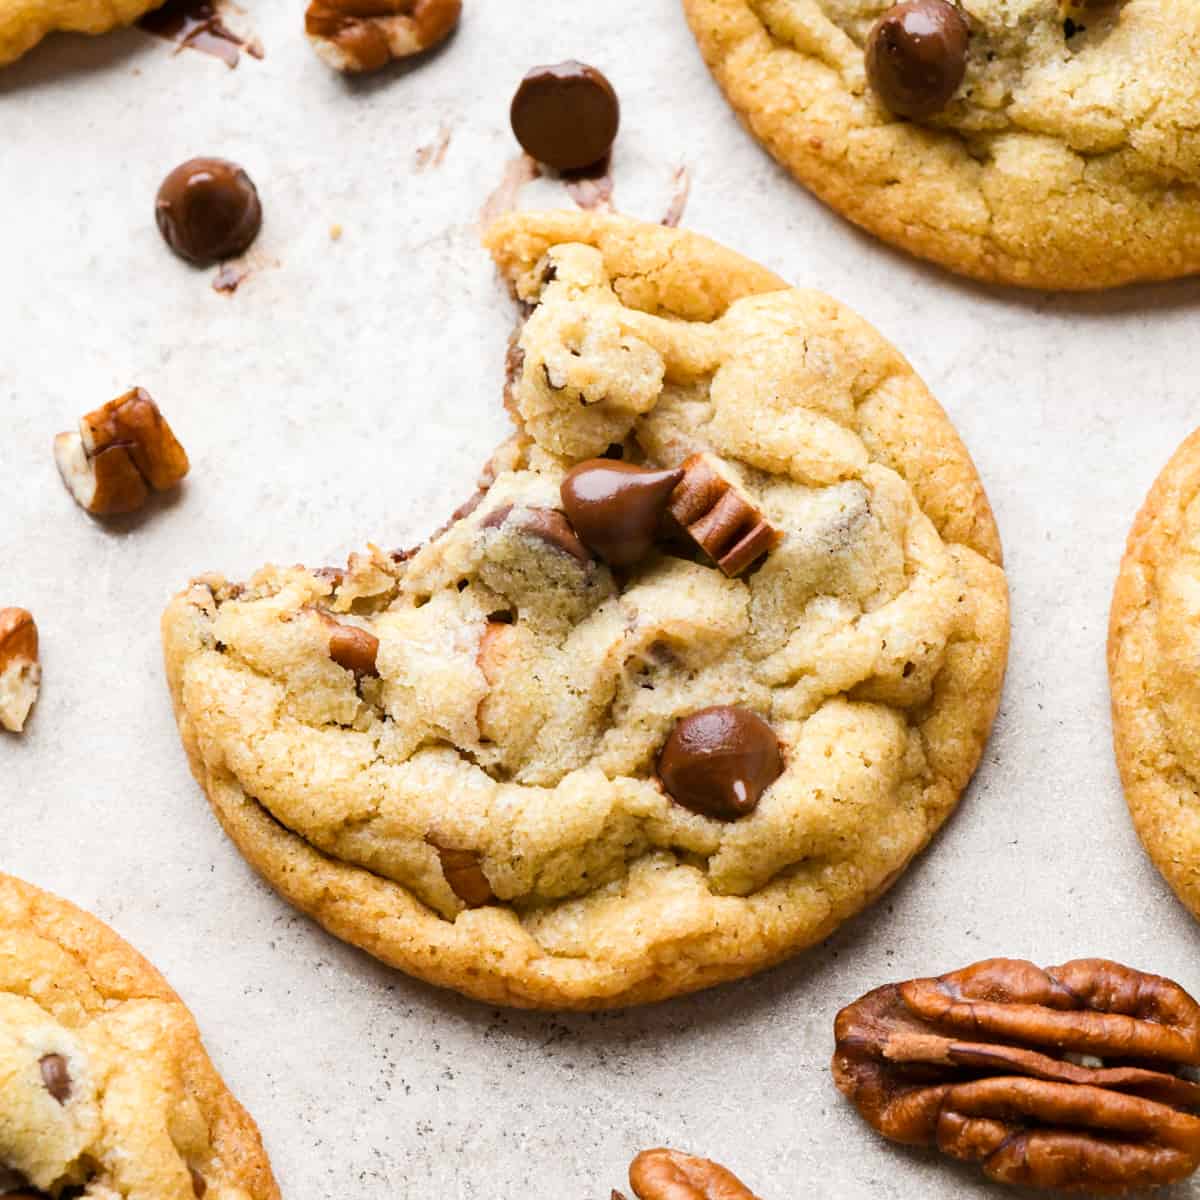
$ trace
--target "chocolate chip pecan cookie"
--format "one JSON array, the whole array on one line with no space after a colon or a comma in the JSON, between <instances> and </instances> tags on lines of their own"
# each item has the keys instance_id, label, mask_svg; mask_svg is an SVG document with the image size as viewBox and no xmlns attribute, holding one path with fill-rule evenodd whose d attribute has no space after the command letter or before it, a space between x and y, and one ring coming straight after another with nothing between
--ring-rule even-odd
<instances>
[{"instance_id":1,"label":"chocolate chip pecan cookie","mask_svg":"<svg viewBox=\"0 0 1200 1200\"><path fill-rule=\"evenodd\" d=\"M279 1195L256 1126L226 1088L206 1054L192 1016L157 971L101 922L62 900L0 874L0 1194L23 1200L70 1196L100 1200L147 1196L160 1200L278 1200Z\"/></svg>"},{"instance_id":2,"label":"chocolate chip pecan cookie","mask_svg":"<svg viewBox=\"0 0 1200 1200\"><path fill-rule=\"evenodd\" d=\"M1190 0L962 0L912 0L889 8L887 0L684 0L685 10L706 61L742 120L778 160L831 207L884 240L977 279L1038 287L1085 289L1180 276L1200 270L1200 72L1200 6Z\"/></svg>"},{"instance_id":3,"label":"chocolate chip pecan cookie","mask_svg":"<svg viewBox=\"0 0 1200 1200\"><path fill-rule=\"evenodd\" d=\"M1132 527L1114 593L1109 628L1108 651L1115 750L1130 812L1146 850L1184 904L1200 919L1200 715L1200 601L1200 434L1198 430L1184 441L1156 481Z\"/></svg>"},{"instance_id":4,"label":"chocolate chip pecan cookie","mask_svg":"<svg viewBox=\"0 0 1200 1200\"><path fill-rule=\"evenodd\" d=\"M417 553L355 555L345 571L267 568L244 585L206 576L174 600L164 617L166 663L184 745L222 823L244 854L284 896L336 933L394 966L492 1002L541 1007L597 1007L648 1001L749 974L821 938L887 888L948 815L975 767L997 706L1007 647L1007 597L996 528L973 464L946 417L904 359L864 322L825 295L790 289L770 273L695 235L607 215L560 213L509 215L490 230L487 243L524 309L510 355L506 396L518 433L496 455L473 502Z\"/></svg>"},{"instance_id":5,"label":"chocolate chip pecan cookie","mask_svg":"<svg viewBox=\"0 0 1200 1200\"><path fill-rule=\"evenodd\" d=\"M100 34L132 23L149 11L158 8L164 0L6 0L0 6L0 66L16 60L52 32L68 32Z\"/></svg>"}]
</instances>

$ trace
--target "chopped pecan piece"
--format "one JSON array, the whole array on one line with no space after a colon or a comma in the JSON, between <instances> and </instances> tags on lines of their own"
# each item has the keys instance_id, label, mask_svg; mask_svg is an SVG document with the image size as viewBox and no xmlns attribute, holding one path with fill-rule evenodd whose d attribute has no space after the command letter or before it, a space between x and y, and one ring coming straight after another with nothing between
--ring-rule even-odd
<instances>
[{"instance_id":1,"label":"chopped pecan piece","mask_svg":"<svg viewBox=\"0 0 1200 1200\"><path fill-rule=\"evenodd\" d=\"M836 1016L835 1083L873 1127L891 1139L914 1145L935 1145L951 1157L979 1163L987 1176L999 1182L1034 1187L1113 1192L1175 1183L1200 1166L1200 1088L1180 1070L1200 1063L1200 1007L1177 983L1104 960L1087 958L1044 970L1021 960L992 959L935 979L919 979L875 989Z\"/></svg>"},{"instance_id":2,"label":"chopped pecan piece","mask_svg":"<svg viewBox=\"0 0 1200 1200\"><path fill-rule=\"evenodd\" d=\"M366 72L378 70L390 61L426 51L446 39L458 24L462 7L461 0L311 0L306 13L306 32L320 55L334 68L347 72Z\"/></svg>"},{"instance_id":3,"label":"chopped pecan piece","mask_svg":"<svg viewBox=\"0 0 1200 1200\"><path fill-rule=\"evenodd\" d=\"M38 631L33 616L25 608L0 608L0 728L20 734L38 696L41 678Z\"/></svg>"},{"instance_id":4,"label":"chopped pecan piece","mask_svg":"<svg viewBox=\"0 0 1200 1200\"><path fill-rule=\"evenodd\" d=\"M427 836L425 841L437 851L446 881L456 895L469 908L486 906L495 899L489 882L481 867L479 855L474 851L450 848L441 844L431 836Z\"/></svg>"},{"instance_id":5,"label":"chopped pecan piece","mask_svg":"<svg viewBox=\"0 0 1200 1200\"><path fill-rule=\"evenodd\" d=\"M666 1149L653 1149L640 1153L630 1167L630 1183L639 1200L757 1200L753 1193L727 1169L709 1160Z\"/></svg>"},{"instance_id":6,"label":"chopped pecan piece","mask_svg":"<svg viewBox=\"0 0 1200 1200\"><path fill-rule=\"evenodd\" d=\"M690 456L682 465L684 477L671 495L667 511L727 576L734 577L742 573L777 544L781 536L736 483L725 474L718 459L708 452Z\"/></svg>"}]
</instances>

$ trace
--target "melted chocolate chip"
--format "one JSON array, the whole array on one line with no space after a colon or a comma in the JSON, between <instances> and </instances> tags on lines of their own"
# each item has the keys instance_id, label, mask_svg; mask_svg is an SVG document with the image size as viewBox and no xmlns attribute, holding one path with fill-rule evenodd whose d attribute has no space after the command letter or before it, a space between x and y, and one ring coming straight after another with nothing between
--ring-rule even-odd
<instances>
[{"instance_id":1,"label":"melted chocolate chip","mask_svg":"<svg viewBox=\"0 0 1200 1200\"><path fill-rule=\"evenodd\" d=\"M176 254L194 264L203 266L241 254L253 242L261 227L262 213L257 191L246 172L236 164L217 158L197 158L185 162L168 174L159 188L155 209L157 224L164 239Z\"/></svg>"},{"instance_id":2,"label":"melted chocolate chip","mask_svg":"<svg viewBox=\"0 0 1200 1200\"><path fill-rule=\"evenodd\" d=\"M29 1190L30 1186L27 1179L19 1172L0 1163L0 1196L12 1197L37 1194Z\"/></svg>"},{"instance_id":3,"label":"melted chocolate chip","mask_svg":"<svg viewBox=\"0 0 1200 1200\"><path fill-rule=\"evenodd\" d=\"M561 495L566 516L581 539L596 555L614 566L628 566L644 558L652 549L671 493L683 478L683 470L654 470L619 461L592 459L579 464L568 473L561 486Z\"/></svg>"},{"instance_id":4,"label":"melted chocolate chip","mask_svg":"<svg viewBox=\"0 0 1200 1200\"><path fill-rule=\"evenodd\" d=\"M378 676L377 659L380 640L365 630L355 626L337 624L330 637L329 650L330 657L340 666L360 676Z\"/></svg>"},{"instance_id":5,"label":"melted chocolate chip","mask_svg":"<svg viewBox=\"0 0 1200 1200\"><path fill-rule=\"evenodd\" d=\"M40 1059L40 1070L44 1085L49 1093L60 1105L66 1103L72 1092L72 1081L66 1059L60 1054L47 1054Z\"/></svg>"},{"instance_id":6,"label":"melted chocolate chip","mask_svg":"<svg viewBox=\"0 0 1200 1200\"><path fill-rule=\"evenodd\" d=\"M919 118L930 116L943 110L962 82L966 67L969 29L966 17L956 5L943 0L907 0L886 11L871 29L866 46L866 70L871 85L882 102L890 111L900 116Z\"/></svg>"},{"instance_id":7,"label":"melted chocolate chip","mask_svg":"<svg viewBox=\"0 0 1200 1200\"><path fill-rule=\"evenodd\" d=\"M692 811L721 820L734 820L752 813L765 789L782 774L783 762L778 740L770 726L754 713L740 707L718 706L701 710L677 721L658 760L658 774L667 793L679 804Z\"/></svg>"},{"instance_id":8,"label":"melted chocolate chip","mask_svg":"<svg viewBox=\"0 0 1200 1200\"><path fill-rule=\"evenodd\" d=\"M609 80L596 68L574 61L534 68L524 77L512 101L510 115L513 131L519 143L531 157L561 171L585 168L597 163L607 155L617 135L620 117L619 100Z\"/></svg>"},{"instance_id":9,"label":"melted chocolate chip","mask_svg":"<svg viewBox=\"0 0 1200 1200\"><path fill-rule=\"evenodd\" d=\"M522 532L539 539L555 550L569 555L584 564L592 562L592 555L577 535L564 515L556 510L544 508L530 508L521 511L514 527ZM513 510L514 505L508 504L495 509L484 518L480 527L485 529L498 528L506 523Z\"/></svg>"}]
</instances>

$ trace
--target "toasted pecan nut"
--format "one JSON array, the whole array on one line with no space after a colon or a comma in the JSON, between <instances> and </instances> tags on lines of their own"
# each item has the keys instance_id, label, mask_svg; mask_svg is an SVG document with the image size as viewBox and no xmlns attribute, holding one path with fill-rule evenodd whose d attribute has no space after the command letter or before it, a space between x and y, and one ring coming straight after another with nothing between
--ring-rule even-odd
<instances>
[{"instance_id":1,"label":"toasted pecan nut","mask_svg":"<svg viewBox=\"0 0 1200 1200\"><path fill-rule=\"evenodd\" d=\"M60 433L55 440L55 460L64 482L80 506L93 515L102 516L134 512L143 506L151 491L166 491L180 482L189 470L189 459L153 399L142 388L135 388L82 418L78 433Z\"/></svg>"},{"instance_id":2,"label":"toasted pecan nut","mask_svg":"<svg viewBox=\"0 0 1200 1200\"><path fill-rule=\"evenodd\" d=\"M688 1155L672 1150L659 1148L645 1151L636 1157L630 1169L630 1183L639 1200L757 1200L753 1193L727 1169L709 1160Z\"/></svg>"},{"instance_id":3,"label":"toasted pecan nut","mask_svg":"<svg viewBox=\"0 0 1200 1200\"><path fill-rule=\"evenodd\" d=\"M32 615L25 609L12 607L0 609L0 727L15 733L20 733L37 698L40 684L41 671L38 656L38 632Z\"/></svg>"},{"instance_id":4,"label":"toasted pecan nut","mask_svg":"<svg viewBox=\"0 0 1200 1200\"><path fill-rule=\"evenodd\" d=\"M358 676L378 677L377 657L379 649L379 639L369 632L359 627L331 621L329 652L334 662Z\"/></svg>"},{"instance_id":5,"label":"toasted pecan nut","mask_svg":"<svg viewBox=\"0 0 1200 1200\"><path fill-rule=\"evenodd\" d=\"M488 880L481 867L479 855L475 851L451 848L441 844L430 834L425 840L437 851L446 881L456 895L469 908L483 907L491 903L495 898Z\"/></svg>"},{"instance_id":6,"label":"toasted pecan nut","mask_svg":"<svg viewBox=\"0 0 1200 1200\"><path fill-rule=\"evenodd\" d=\"M1200 1006L1179 985L1100 958L1080 960L1044 970L1021 960L992 959L935 979L918 979L877 989L841 1011L835 1021L834 1082L872 1126L892 1140L914 1145L934 1145L952 1157L979 1163L991 1180L1023 1186L1112 1193L1167 1184L1186 1178L1200 1163L1200 1086L1180 1073L1182 1067L1200 1065Z\"/></svg>"},{"instance_id":7,"label":"toasted pecan nut","mask_svg":"<svg viewBox=\"0 0 1200 1200\"><path fill-rule=\"evenodd\" d=\"M710 453L699 453L688 458L682 465L684 477L671 495L667 511L728 577L736 576L746 570L778 543L782 535L764 517L761 512L722 468L720 460Z\"/></svg>"},{"instance_id":8,"label":"toasted pecan nut","mask_svg":"<svg viewBox=\"0 0 1200 1200\"><path fill-rule=\"evenodd\" d=\"M461 16L462 0L311 0L306 13L306 32L320 56L336 70L353 73L369 72L380 69L390 61L423 52L444 41L456 27Z\"/></svg>"}]
</instances>

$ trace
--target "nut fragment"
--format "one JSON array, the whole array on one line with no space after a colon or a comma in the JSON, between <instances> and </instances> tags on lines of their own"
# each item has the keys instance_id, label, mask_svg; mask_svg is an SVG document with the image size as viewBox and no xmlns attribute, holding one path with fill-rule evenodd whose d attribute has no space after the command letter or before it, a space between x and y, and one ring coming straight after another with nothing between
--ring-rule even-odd
<instances>
[{"instance_id":1,"label":"nut fragment","mask_svg":"<svg viewBox=\"0 0 1200 1200\"><path fill-rule=\"evenodd\" d=\"M480 865L480 857L475 851L455 849L442 845L431 836L427 836L426 840L438 853L443 873L449 886L468 908L482 907L492 902L495 898L489 882Z\"/></svg>"},{"instance_id":2,"label":"nut fragment","mask_svg":"<svg viewBox=\"0 0 1200 1200\"><path fill-rule=\"evenodd\" d=\"M142 388L135 388L82 418L79 433L61 433L54 439L55 460L64 482L80 506L95 516L135 512L145 504L151 489L162 492L176 485L190 470L187 456L154 401Z\"/></svg>"},{"instance_id":3,"label":"nut fragment","mask_svg":"<svg viewBox=\"0 0 1200 1200\"><path fill-rule=\"evenodd\" d=\"M378 676L377 657L380 643L378 638L362 628L331 621L332 627L329 644L330 657L340 666L360 676Z\"/></svg>"},{"instance_id":4,"label":"nut fragment","mask_svg":"<svg viewBox=\"0 0 1200 1200\"><path fill-rule=\"evenodd\" d=\"M672 494L667 511L726 575L732 577L742 573L778 543L781 535L763 516L738 485L724 473L719 459L707 452L690 456L682 465L684 476Z\"/></svg>"},{"instance_id":5,"label":"nut fragment","mask_svg":"<svg viewBox=\"0 0 1200 1200\"><path fill-rule=\"evenodd\" d=\"M992 959L936 979L920 979L878 988L837 1014L833 1072L838 1088L854 1102L861 1115L885 1136L910 1145L935 1145L951 1157L978 1162L991 1180L1024 1186L1114 1192L1173 1183L1194 1172L1200 1157L1200 1086L1180 1074L1180 1066L1200 1064L1200 1006L1176 983L1101 959L1078 960L1044 970L1021 960Z\"/></svg>"},{"instance_id":6,"label":"nut fragment","mask_svg":"<svg viewBox=\"0 0 1200 1200\"><path fill-rule=\"evenodd\" d=\"M727 1169L709 1160L666 1149L653 1149L640 1153L630 1167L630 1183L639 1200L757 1200L753 1193Z\"/></svg>"},{"instance_id":7,"label":"nut fragment","mask_svg":"<svg viewBox=\"0 0 1200 1200\"><path fill-rule=\"evenodd\" d=\"M337 70L354 73L376 71L389 62L425 51L444 41L457 26L462 10L461 0L311 0L306 13L306 31L320 57Z\"/></svg>"},{"instance_id":8,"label":"nut fragment","mask_svg":"<svg viewBox=\"0 0 1200 1200\"><path fill-rule=\"evenodd\" d=\"M40 684L41 670L38 658L38 633L33 617L27 610L19 608L0 609L0 726L14 733L20 733L37 698Z\"/></svg>"}]
</instances>

